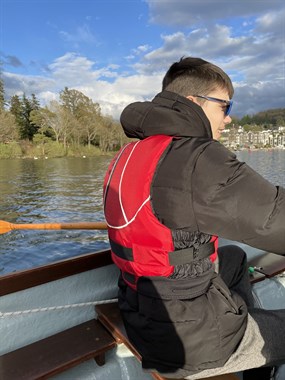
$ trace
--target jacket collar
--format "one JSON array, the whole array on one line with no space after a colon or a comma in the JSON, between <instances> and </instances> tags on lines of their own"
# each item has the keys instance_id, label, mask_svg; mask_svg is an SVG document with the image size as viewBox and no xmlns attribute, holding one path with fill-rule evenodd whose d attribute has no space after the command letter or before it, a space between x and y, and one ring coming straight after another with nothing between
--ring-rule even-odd
<instances>
[{"instance_id":1,"label":"jacket collar","mask_svg":"<svg viewBox=\"0 0 285 380\"><path fill-rule=\"evenodd\" d=\"M180 137L204 137L213 138L209 121L206 116L201 107L188 99L175 93L167 91L163 91L155 96L151 102L136 102L129 105L124 109L121 115L121 123L126 135L129 137L142 139L154 135L161 134Z\"/></svg>"}]
</instances>

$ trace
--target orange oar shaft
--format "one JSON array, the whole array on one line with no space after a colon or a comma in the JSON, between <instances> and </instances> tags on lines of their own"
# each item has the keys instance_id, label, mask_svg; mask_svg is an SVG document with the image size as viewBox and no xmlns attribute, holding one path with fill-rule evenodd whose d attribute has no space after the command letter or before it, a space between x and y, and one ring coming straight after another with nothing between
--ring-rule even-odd
<instances>
[{"instance_id":1,"label":"orange oar shaft","mask_svg":"<svg viewBox=\"0 0 285 380\"><path fill-rule=\"evenodd\" d=\"M12 229L41 229L52 230L71 229L80 229L84 230L95 229L107 229L107 227L106 223L102 222L81 222L79 223L55 223L33 224L12 224Z\"/></svg>"},{"instance_id":2,"label":"orange oar shaft","mask_svg":"<svg viewBox=\"0 0 285 380\"><path fill-rule=\"evenodd\" d=\"M70 230L74 229L81 230L103 230L107 229L107 224L104 222L91 222L69 223L53 223L31 224L15 224L7 222L0 221L0 234L8 232L12 230L24 229L43 230Z\"/></svg>"}]
</instances>

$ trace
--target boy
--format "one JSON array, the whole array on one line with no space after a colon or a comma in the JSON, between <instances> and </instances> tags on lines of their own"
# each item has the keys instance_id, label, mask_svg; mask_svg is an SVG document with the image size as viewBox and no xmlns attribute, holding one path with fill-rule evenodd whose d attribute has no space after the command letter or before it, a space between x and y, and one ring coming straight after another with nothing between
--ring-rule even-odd
<instances>
[{"instance_id":1,"label":"boy","mask_svg":"<svg viewBox=\"0 0 285 380\"><path fill-rule=\"evenodd\" d=\"M125 146L111 164L106 176L104 188L105 213L113 259L121 270L119 285L119 304L129 338L142 356L143 368L161 373L166 377L195 379L264 366L268 367L285 363L285 310L266 311L254 308L247 270L246 255L240 248L233 246L218 248L218 237L244 242L258 248L282 254L285 250L285 190L269 183L245 164L237 160L235 155L217 141L226 125L231 122L230 114L234 90L230 78L218 67L202 59L187 57L171 65L163 80L163 90L150 102L136 102L126 107L121 116L121 122L127 137L140 139ZM270 369L260 368L258 380L269 378Z\"/></svg>"}]
</instances>

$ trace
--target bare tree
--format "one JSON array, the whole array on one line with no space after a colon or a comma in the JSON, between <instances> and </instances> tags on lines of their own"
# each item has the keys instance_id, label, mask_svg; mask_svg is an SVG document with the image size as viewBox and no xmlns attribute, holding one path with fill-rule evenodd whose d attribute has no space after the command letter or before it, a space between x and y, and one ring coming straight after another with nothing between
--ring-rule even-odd
<instances>
[{"instance_id":1,"label":"bare tree","mask_svg":"<svg viewBox=\"0 0 285 380\"><path fill-rule=\"evenodd\" d=\"M17 124L16 126L16 123L15 118L9 111L1 110L0 113L0 142L5 143L11 142L19 139Z\"/></svg>"}]
</instances>

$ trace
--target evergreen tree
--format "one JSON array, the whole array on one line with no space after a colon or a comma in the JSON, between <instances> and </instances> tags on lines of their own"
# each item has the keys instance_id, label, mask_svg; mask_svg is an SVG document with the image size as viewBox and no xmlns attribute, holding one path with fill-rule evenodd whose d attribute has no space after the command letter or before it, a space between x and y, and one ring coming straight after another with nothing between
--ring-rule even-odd
<instances>
[{"instance_id":1,"label":"evergreen tree","mask_svg":"<svg viewBox=\"0 0 285 380\"><path fill-rule=\"evenodd\" d=\"M33 110L35 110L35 111L40 109L40 104L35 94L32 94L31 97L30 103Z\"/></svg>"},{"instance_id":2,"label":"evergreen tree","mask_svg":"<svg viewBox=\"0 0 285 380\"><path fill-rule=\"evenodd\" d=\"M34 135L38 132L39 126L33 123L30 118L31 112L40 108L39 103L34 94L32 94L32 99L29 99L24 93L21 100L19 96L15 95L11 98L10 107L10 112L14 115L19 128L19 134L21 139L25 139L32 140Z\"/></svg>"},{"instance_id":3,"label":"evergreen tree","mask_svg":"<svg viewBox=\"0 0 285 380\"><path fill-rule=\"evenodd\" d=\"M15 117L16 122L19 127L21 123L22 111L22 103L18 95L13 95L10 101L10 111Z\"/></svg>"}]
</instances>

